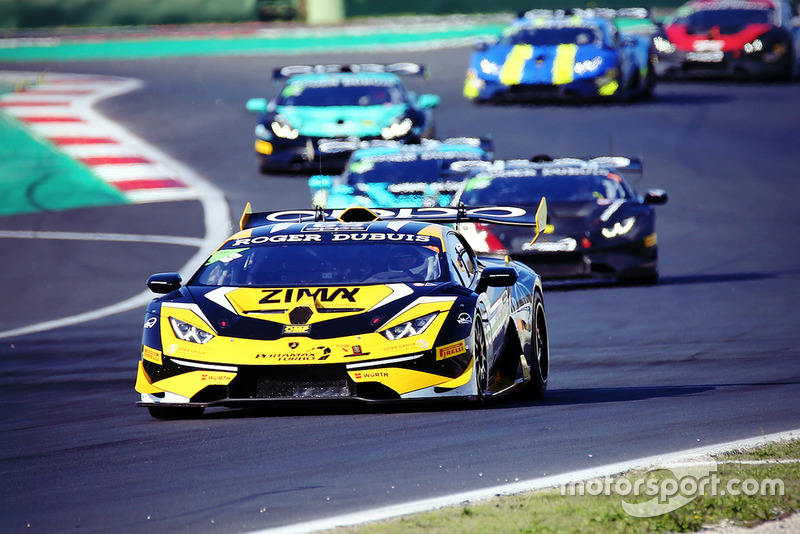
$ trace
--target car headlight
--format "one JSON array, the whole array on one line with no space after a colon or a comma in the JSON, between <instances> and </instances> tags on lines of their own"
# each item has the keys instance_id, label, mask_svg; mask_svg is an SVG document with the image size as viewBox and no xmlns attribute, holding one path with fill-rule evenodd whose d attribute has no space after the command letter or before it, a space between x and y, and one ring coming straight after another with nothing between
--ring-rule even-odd
<instances>
[{"instance_id":1,"label":"car headlight","mask_svg":"<svg viewBox=\"0 0 800 534\"><path fill-rule=\"evenodd\" d=\"M488 75L493 76L500 76L500 66L496 63L484 58L480 62L480 67L482 72Z\"/></svg>"},{"instance_id":2,"label":"car headlight","mask_svg":"<svg viewBox=\"0 0 800 534\"><path fill-rule=\"evenodd\" d=\"M576 75L581 75L596 71L602 66L603 62L602 57L598 56L592 59L576 62L573 69Z\"/></svg>"},{"instance_id":3,"label":"car headlight","mask_svg":"<svg viewBox=\"0 0 800 534\"><path fill-rule=\"evenodd\" d=\"M214 335L183 321L170 317L169 321L175 336L181 340L200 344L204 344L213 339Z\"/></svg>"},{"instance_id":4,"label":"car headlight","mask_svg":"<svg viewBox=\"0 0 800 534\"><path fill-rule=\"evenodd\" d=\"M276 115L271 125L272 131L279 137L287 139L296 139L299 135L299 130L292 127L284 117L280 115Z\"/></svg>"},{"instance_id":5,"label":"car headlight","mask_svg":"<svg viewBox=\"0 0 800 534\"><path fill-rule=\"evenodd\" d=\"M676 49L675 45L665 38L660 36L656 36L653 40L653 44L657 52L665 54L670 54L675 53Z\"/></svg>"},{"instance_id":6,"label":"car headlight","mask_svg":"<svg viewBox=\"0 0 800 534\"><path fill-rule=\"evenodd\" d=\"M433 321L438 314L438 312L433 312L433 313L423 316L382 331L380 333L389 340L396 340L411 336L422 334Z\"/></svg>"},{"instance_id":7,"label":"car headlight","mask_svg":"<svg viewBox=\"0 0 800 534\"><path fill-rule=\"evenodd\" d=\"M602 235L607 238L611 238L626 234L634 227L635 223L635 217L630 217L621 221L615 222L613 226L609 228L603 228L601 231Z\"/></svg>"},{"instance_id":8,"label":"car headlight","mask_svg":"<svg viewBox=\"0 0 800 534\"><path fill-rule=\"evenodd\" d=\"M743 48L746 53L751 53L758 52L763 50L763 43L760 39L756 39L753 41L745 44Z\"/></svg>"},{"instance_id":9,"label":"car headlight","mask_svg":"<svg viewBox=\"0 0 800 534\"><path fill-rule=\"evenodd\" d=\"M382 129L381 134L382 138L387 140L399 138L407 134L413 126L413 121L407 117L401 121L395 122L388 126Z\"/></svg>"}]
</instances>

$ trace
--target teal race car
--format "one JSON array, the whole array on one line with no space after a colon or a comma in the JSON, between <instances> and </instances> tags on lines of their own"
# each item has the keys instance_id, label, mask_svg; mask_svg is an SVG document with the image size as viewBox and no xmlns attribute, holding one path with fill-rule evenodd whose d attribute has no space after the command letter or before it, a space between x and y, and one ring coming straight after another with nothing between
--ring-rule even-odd
<instances>
[{"instance_id":1,"label":"teal race car","mask_svg":"<svg viewBox=\"0 0 800 534\"><path fill-rule=\"evenodd\" d=\"M374 207L378 206L399 207L446 206L473 166L478 162L492 161L494 155L493 142L489 138L461 137L441 140L423 139L418 143L406 144L398 142L363 142L355 146L341 146L346 151L354 149L343 173L339 175L314 175L309 180L313 206L329 208L345 208L353 206Z\"/></svg>"},{"instance_id":2,"label":"teal race car","mask_svg":"<svg viewBox=\"0 0 800 534\"><path fill-rule=\"evenodd\" d=\"M287 66L274 70L273 80L285 82L278 95L271 101L261 98L249 99L246 106L248 110L260 114L255 130L255 148L260 172L341 172L350 155L341 148L359 140L385 140L412 142L435 134L433 109L440 104L440 96L430 94L418 94L405 86L400 77L406 75L423 77L426 71L423 65L412 63L388 64L312 65Z\"/></svg>"}]
</instances>

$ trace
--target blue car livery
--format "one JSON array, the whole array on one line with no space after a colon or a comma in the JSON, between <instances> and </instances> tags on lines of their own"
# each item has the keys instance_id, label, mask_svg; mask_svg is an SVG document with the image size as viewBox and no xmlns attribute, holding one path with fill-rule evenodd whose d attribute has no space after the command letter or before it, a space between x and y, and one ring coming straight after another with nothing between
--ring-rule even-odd
<instances>
[{"instance_id":1,"label":"blue car livery","mask_svg":"<svg viewBox=\"0 0 800 534\"><path fill-rule=\"evenodd\" d=\"M463 91L464 97L477 102L504 100L526 100L540 98L560 98L625 99L650 97L655 85L650 37L636 33L623 33L617 28L621 25L619 16L646 16L645 10L586 10L567 13L536 10L527 12L512 24L496 42L479 44L471 57ZM648 28L652 26L648 21L628 28Z\"/></svg>"}]
</instances>

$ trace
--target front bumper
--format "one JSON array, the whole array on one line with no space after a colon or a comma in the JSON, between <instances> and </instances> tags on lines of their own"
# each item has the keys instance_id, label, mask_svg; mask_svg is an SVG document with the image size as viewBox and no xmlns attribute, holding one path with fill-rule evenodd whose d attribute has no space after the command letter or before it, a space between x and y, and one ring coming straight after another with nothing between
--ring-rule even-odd
<instances>
[{"instance_id":1,"label":"front bumper","mask_svg":"<svg viewBox=\"0 0 800 534\"><path fill-rule=\"evenodd\" d=\"M260 365L212 365L183 358L172 358L162 354L158 364L153 357L158 351L149 347L143 347L143 359L139 362L136 389L141 395L140 407L166 406L185 407L238 406L286 401L319 400L345 400L367 402L382 402L411 399L452 398L471 397L472 359L468 339L416 353L351 363L302 363L280 363Z\"/></svg>"},{"instance_id":2,"label":"front bumper","mask_svg":"<svg viewBox=\"0 0 800 534\"><path fill-rule=\"evenodd\" d=\"M789 62L792 54L784 54L780 57L774 57L763 54L756 54L750 55L739 52L689 52L679 51L672 54L658 54L653 66L657 77L667 78L714 77L770 78L783 77L790 69Z\"/></svg>"},{"instance_id":3,"label":"front bumper","mask_svg":"<svg viewBox=\"0 0 800 534\"><path fill-rule=\"evenodd\" d=\"M537 252L531 251L512 253L511 257L533 268L544 280L553 279L588 278L618 278L633 274L652 272L657 272L658 254L656 246L647 246L643 243L632 242L613 247L559 252Z\"/></svg>"},{"instance_id":4,"label":"front bumper","mask_svg":"<svg viewBox=\"0 0 800 534\"><path fill-rule=\"evenodd\" d=\"M269 141L257 139L255 143L255 149L260 171L264 173L277 171L300 172L314 172L337 173L342 171L353 150L339 150L335 152L328 152L320 151L319 144L324 143L336 142L338 140L309 138L295 142L290 142L282 140L273 140Z\"/></svg>"},{"instance_id":5,"label":"front bumper","mask_svg":"<svg viewBox=\"0 0 800 534\"><path fill-rule=\"evenodd\" d=\"M607 99L619 96L619 82L615 78L599 82L594 78L581 78L568 83L561 84L549 83L521 83L510 85L506 85L497 81L483 79L472 73L468 73L464 89L465 98L478 101L520 101L543 100L596 99Z\"/></svg>"}]
</instances>

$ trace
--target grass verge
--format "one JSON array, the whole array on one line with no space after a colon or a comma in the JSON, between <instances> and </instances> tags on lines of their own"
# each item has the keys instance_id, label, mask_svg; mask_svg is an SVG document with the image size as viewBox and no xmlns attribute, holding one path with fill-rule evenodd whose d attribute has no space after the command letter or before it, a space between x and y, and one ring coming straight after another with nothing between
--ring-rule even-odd
<instances>
[{"instance_id":1,"label":"grass verge","mask_svg":"<svg viewBox=\"0 0 800 534\"><path fill-rule=\"evenodd\" d=\"M789 516L800 509L800 440L773 444L748 451L740 451L664 468L625 473L619 476L593 480L569 486L504 497L353 527L333 529L336 534L401 533L550 533L649 533L696 532L707 526L722 523L749 526ZM676 509L662 513L666 509L679 505Z\"/></svg>"}]
</instances>

